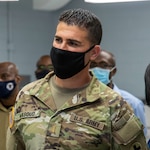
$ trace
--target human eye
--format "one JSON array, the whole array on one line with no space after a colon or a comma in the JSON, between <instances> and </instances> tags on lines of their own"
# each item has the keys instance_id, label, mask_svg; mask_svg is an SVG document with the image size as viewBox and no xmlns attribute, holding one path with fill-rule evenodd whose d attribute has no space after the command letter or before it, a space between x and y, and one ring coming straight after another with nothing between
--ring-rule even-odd
<instances>
[{"instance_id":1,"label":"human eye","mask_svg":"<svg viewBox=\"0 0 150 150\"><path fill-rule=\"evenodd\" d=\"M3 80L7 80L10 76L9 74L2 74L1 77Z\"/></svg>"},{"instance_id":2,"label":"human eye","mask_svg":"<svg viewBox=\"0 0 150 150\"><path fill-rule=\"evenodd\" d=\"M93 62L91 62L90 67L91 68L97 67L98 66L97 63Z\"/></svg>"},{"instance_id":3,"label":"human eye","mask_svg":"<svg viewBox=\"0 0 150 150\"><path fill-rule=\"evenodd\" d=\"M39 64L38 69L42 69L40 70L45 69L45 66L44 65L40 65Z\"/></svg>"},{"instance_id":4,"label":"human eye","mask_svg":"<svg viewBox=\"0 0 150 150\"><path fill-rule=\"evenodd\" d=\"M99 62L99 67L104 68L105 69L109 67L109 65L105 62L101 62L100 64Z\"/></svg>"},{"instance_id":5,"label":"human eye","mask_svg":"<svg viewBox=\"0 0 150 150\"><path fill-rule=\"evenodd\" d=\"M55 37L54 40L56 43L62 43L62 39L59 37Z\"/></svg>"},{"instance_id":6,"label":"human eye","mask_svg":"<svg viewBox=\"0 0 150 150\"><path fill-rule=\"evenodd\" d=\"M54 69L52 65L48 65L47 67L49 70L53 70Z\"/></svg>"},{"instance_id":7,"label":"human eye","mask_svg":"<svg viewBox=\"0 0 150 150\"><path fill-rule=\"evenodd\" d=\"M79 42L78 42L74 40L69 40L68 43L68 45L72 47L76 47L80 46Z\"/></svg>"}]
</instances>

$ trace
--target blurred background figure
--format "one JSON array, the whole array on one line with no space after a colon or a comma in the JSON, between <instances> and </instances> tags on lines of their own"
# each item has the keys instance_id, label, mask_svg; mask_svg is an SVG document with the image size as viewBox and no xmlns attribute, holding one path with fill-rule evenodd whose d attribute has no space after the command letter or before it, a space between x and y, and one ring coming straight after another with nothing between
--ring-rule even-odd
<instances>
[{"instance_id":1,"label":"blurred background figure","mask_svg":"<svg viewBox=\"0 0 150 150\"><path fill-rule=\"evenodd\" d=\"M15 103L16 97L18 93L19 89L19 85L21 78L18 74L18 70L15 64L11 62L1 62L0 65L0 149L2 150L6 150L6 136L7 130L9 123L9 114L12 110Z\"/></svg>"},{"instance_id":2,"label":"blurred background figure","mask_svg":"<svg viewBox=\"0 0 150 150\"><path fill-rule=\"evenodd\" d=\"M117 71L115 56L112 53L105 50L102 50L100 53L100 54L95 60L91 62L91 66L90 67L95 76L102 82L111 88L122 96L130 105L133 109L134 112L136 116L140 119L144 126L144 131L145 135L147 134L146 121L145 116L145 112L144 105L143 101L139 99L130 93L124 90L118 88L116 84L113 81L113 75L114 77Z\"/></svg>"},{"instance_id":3,"label":"blurred background figure","mask_svg":"<svg viewBox=\"0 0 150 150\"><path fill-rule=\"evenodd\" d=\"M37 79L41 79L42 78L48 73L53 70L53 67L52 62L50 56L51 55L44 55L40 57L36 64L36 68L37 67L35 71L36 80Z\"/></svg>"},{"instance_id":4,"label":"blurred background figure","mask_svg":"<svg viewBox=\"0 0 150 150\"><path fill-rule=\"evenodd\" d=\"M144 77L145 85L145 102L146 100L145 109L146 119L147 127L147 131L148 129L147 134L147 139L150 139L150 116L149 118L150 110L150 64L148 64L148 66L146 68ZM150 141L149 143L149 148L150 146Z\"/></svg>"},{"instance_id":5,"label":"blurred background figure","mask_svg":"<svg viewBox=\"0 0 150 150\"><path fill-rule=\"evenodd\" d=\"M146 103L149 107L150 105L150 64L149 64L146 69L145 72L144 81L145 79L145 97Z\"/></svg>"}]
</instances>

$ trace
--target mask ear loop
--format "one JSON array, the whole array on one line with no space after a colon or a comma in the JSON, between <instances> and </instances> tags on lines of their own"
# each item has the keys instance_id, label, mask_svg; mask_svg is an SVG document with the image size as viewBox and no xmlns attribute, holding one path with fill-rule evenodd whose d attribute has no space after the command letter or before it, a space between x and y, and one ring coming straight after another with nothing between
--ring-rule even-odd
<instances>
[{"instance_id":1,"label":"mask ear loop","mask_svg":"<svg viewBox=\"0 0 150 150\"><path fill-rule=\"evenodd\" d=\"M115 65L110 71L109 76L110 74L116 67ZM111 82L113 77L113 75L110 79Z\"/></svg>"},{"instance_id":2,"label":"mask ear loop","mask_svg":"<svg viewBox=\"0 0 150 150\"><path fill-rule=\"evenodd\" d=\"M115 66L109 71L111 72L117 67Z\"/></svg>"},{"instance_id":3,"label":"mask ear loop","mask_svg":"<svg viewBox=\"0 0 150 150\"><path fill-rule=\"evenodd\" d=\"M96 46L94 45L91 47L86 51L83 53L85 54L90 51ZM88 62L84 67L84 68L90 63L90 59Z\"/></svg>"},{"instance_id":4,"label":"mask ear loop","mask_svg":"<svg viewBox=\"0 0 150 150\"><path fill-rule=\"evenodd\" d=\"M91 46L87 51L83 52L86 53L93 49L95 46L94 44L93 46Z\"/></svg>"}]
</instances>

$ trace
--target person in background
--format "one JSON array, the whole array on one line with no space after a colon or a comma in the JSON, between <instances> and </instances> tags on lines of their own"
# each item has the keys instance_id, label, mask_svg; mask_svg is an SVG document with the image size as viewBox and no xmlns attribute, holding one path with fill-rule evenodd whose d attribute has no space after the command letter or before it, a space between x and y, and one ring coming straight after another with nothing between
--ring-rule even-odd
<instances>
[{"instance_id":1,"label":"person in background","mask_svg":"<svg viewBox=\"0 0 150 150\"><path fill-rule=\"evenodd\" d=\"M88 150L127 150L131 149L147 150L147 147L143 131L143 125L134 114L131 108L122 97L107 86L98 81L89 70L90 62L98 56L100 52L100 44L102 36L102 27L100 21L96 15L87 10L79 8L80 9L72 9L66 10L60 15L50 54L54 68L54 73L53 71L49 73L43 78L41 80L37 80L25 86L19 93L17 97L15 108L14 125L10 128L10 132L8 140L8 150L13 150L18 148L20 150ZM14 142L9 141L13 138Z\"/></svg>"},{"instance_id":2,"label":"person in background","mask_svg":"<svg viewBox=\"0 0 150 150\"><path fill-rule=\"evenodd\" d=\"M145 112L144 105L143 101L139 99L130 93L124 90L119 88L113 81L113 78L116 74L117 70L115 57L112 53L105 50L102 50L100 54L95 60L91 62L90 68L91 68L95 76L102 82L118 93L130 104L133 109L136 116L140 119L144 126L144 130L145 136L147 133L147 129L146 125Z\"/></svg>"},{"instance_id":3,"label":"person in background","mask_svg":"<svg viewBox=\"0 0 150 150\"><path fill-rule=\"evenodd\" d=\"M18 93L19 89L19 83L21 79L21 78L18 74L18 70L15 64L11 62L0 62L0 149L2 150L6 150L6 136L7 130L9 123L9 114L11 111L15 103L16 97Z\"/></svg>"},{"instance_id":4,"label":"person in background","mask_svg":"<svg viewBox=\"0 0 150 150\"><path fill-rule=\"evenodd\" d=\"M148 64L148 66L146 68L144 77L145 89L145 97L146 103L149 107L150 105L150 64Z\"/></svg>"},{"instance_id":5,"label":"person in background","mask_svg":"<svg viewBox=\"0 0 150 150\"><path fill-rule=\"evenodd\" d=\"M36 68L37 67L35 71L36 80L37 79L41 79L42 78L48 73L53 70L53 67L51 59L49 55L44 55L40 57L36 64Z\"/></svg>"},{"instance_id":6,"label":"person in background","mask_svg":"<svg viewBox=\"0 0 150 150\"><path fill-rule=\"evenodd\" d=\"M149 141L150 137L150 116L149 118L150 110L150 64L148 64L146 68L144 76L145 90L145 102L146 100L145 108L146 120L148 133L147 134L147 139L149 147L150 149L150 139Z\"/></svg>"}]
</instances>

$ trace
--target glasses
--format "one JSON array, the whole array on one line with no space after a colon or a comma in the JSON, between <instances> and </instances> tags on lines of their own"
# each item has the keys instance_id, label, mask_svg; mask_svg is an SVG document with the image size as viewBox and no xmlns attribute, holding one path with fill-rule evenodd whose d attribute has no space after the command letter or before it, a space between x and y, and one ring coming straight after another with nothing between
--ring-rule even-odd
<instances>
[{"instance_id":1,"label":"glasses","mask_svg":"<svg viewBox=\"0 0 150 150\"><path fill-rule=\"evenodd\" d=\"M44 65L40 65L39 64L38 69L43 70L44 69L53 70L53 66L51 65L46 65L48 66Z\"/></svg>"}]
</instances>

